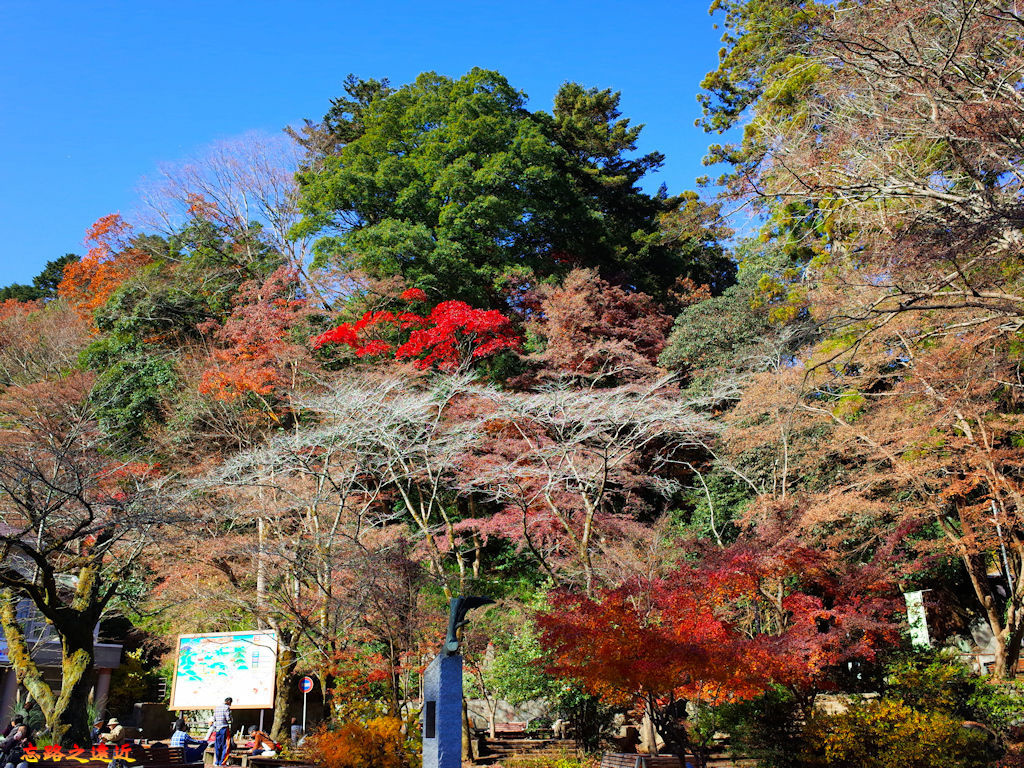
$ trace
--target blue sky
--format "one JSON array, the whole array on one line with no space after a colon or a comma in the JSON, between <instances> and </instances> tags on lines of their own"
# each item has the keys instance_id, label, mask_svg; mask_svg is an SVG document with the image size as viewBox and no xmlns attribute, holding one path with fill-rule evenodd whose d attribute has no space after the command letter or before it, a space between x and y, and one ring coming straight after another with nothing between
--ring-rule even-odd
<instances>
[{"instance_id":1,"label":"blue sky","mask_svg":"<svg viewBox=\"0 0 1024 768\"><path fill-rule=\"evenodd\" d=\"M99 216L116 211L129 216L137 206L137 186L161 164L199 153L206 144L254 130L274 132L305 117L320 118L348 72L367 77L389 77L396 86L429 69L456 77L474 66L496 69L529 95L531 109L547 109L563 80L621 90L623 114L646 125L640 149L665 152L668 161L650 186L667 183L672 193L693 187L705 148L713 140L692 125L699 112L695 97L701 77L715 66L721 31L715 30L705 0L549 2L314 2L310 0L124 0L0 0L0 284L29 281L45 262L68 252L81 252L84 229Z\"/></svg>"}]
</instances>

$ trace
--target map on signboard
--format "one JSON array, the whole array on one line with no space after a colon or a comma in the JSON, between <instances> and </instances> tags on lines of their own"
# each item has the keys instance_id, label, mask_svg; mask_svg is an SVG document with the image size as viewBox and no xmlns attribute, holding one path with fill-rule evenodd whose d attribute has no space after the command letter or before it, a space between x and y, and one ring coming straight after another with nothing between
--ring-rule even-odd
<instances>
[{"instance_id":1,"label":"map on signboard","mask_svg":"<svg viewBox=\"0 0 1024 768\"><path fill-rule=\"evenodd\" d=\"M232 708L273 708L276 669L277 639L274 631L253 631L184 635L179 635L170 710L209 709L221 704L227 696L233 699Z\"/></svg>"}]
</instances>

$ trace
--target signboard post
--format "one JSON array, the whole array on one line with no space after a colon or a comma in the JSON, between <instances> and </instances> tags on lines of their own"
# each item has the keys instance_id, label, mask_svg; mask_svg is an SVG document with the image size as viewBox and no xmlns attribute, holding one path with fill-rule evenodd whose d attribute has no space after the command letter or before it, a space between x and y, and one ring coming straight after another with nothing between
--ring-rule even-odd
<instances>
[{"instance_id":1,"label":"signboard post","mask_svg":"<svg viewBox=\"0 0 1024 768\"><path fill-rule=\"evenodd\" d=\"M237 632L179 635L170 707L171 710L213 709L229 696L233 699L232 707L236 709L272 709L274 705L274 691L276 679L277 635L271 630L250 630Z\"/></svg>"},{"instance_id":2,"label":"signboard post","mask_svg":"<svg viewBox=\"0 0 1024 768\"><path fill-rule=\"evenodd\" d=\"M302 729L304 735L306 731L307 705L308 693L313 689L313 681L311 677L306 676L301 679L299 687L301 692L303 693L303 706Z\"/></svg>"}]
</instances>

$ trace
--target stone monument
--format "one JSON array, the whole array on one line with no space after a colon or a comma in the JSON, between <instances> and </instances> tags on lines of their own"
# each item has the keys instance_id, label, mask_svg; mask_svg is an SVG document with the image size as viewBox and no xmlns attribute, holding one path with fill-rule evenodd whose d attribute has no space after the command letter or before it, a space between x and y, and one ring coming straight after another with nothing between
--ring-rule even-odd
<instances>
[{"instance_id":1,"label":"stone monument","mask_svg":"<svg viewBox=\"0 0 1024 768\"><path fill-rule=\"evenodd\" d=\"M468 622L465 618L468 611L493 602L490 598L473 596L455 598L451 599L448 632L441 652L430 664L424 672L424 704L422 712L423 742L423 768L461 768L463 715L462 710L463 688L462 657L459 651L458 630Z\"/></svg>"}]
</instances>

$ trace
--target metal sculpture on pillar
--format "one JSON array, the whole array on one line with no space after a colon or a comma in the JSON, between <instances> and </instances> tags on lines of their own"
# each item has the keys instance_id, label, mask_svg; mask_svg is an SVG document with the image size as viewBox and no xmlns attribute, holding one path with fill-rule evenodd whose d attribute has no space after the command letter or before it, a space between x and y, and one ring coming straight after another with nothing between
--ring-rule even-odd
<instances>
[{"instance_id":1,"label":"metal sculpture on pillar","mask_svg":"<svg viewBox=\"0 0 1024 768\"><path fill-rule=\"evenodd\" d=\"M426 669L424 675L424 705L422 714L423 732L423 768L460 768L462 760L462 704L463 692L462 657L459 651L458 630L467 624L466 614L471 610L494 602L491 598L476 596L455 597L451 601L447 636L441 652Z\"/></svg>"}]
</instances>

